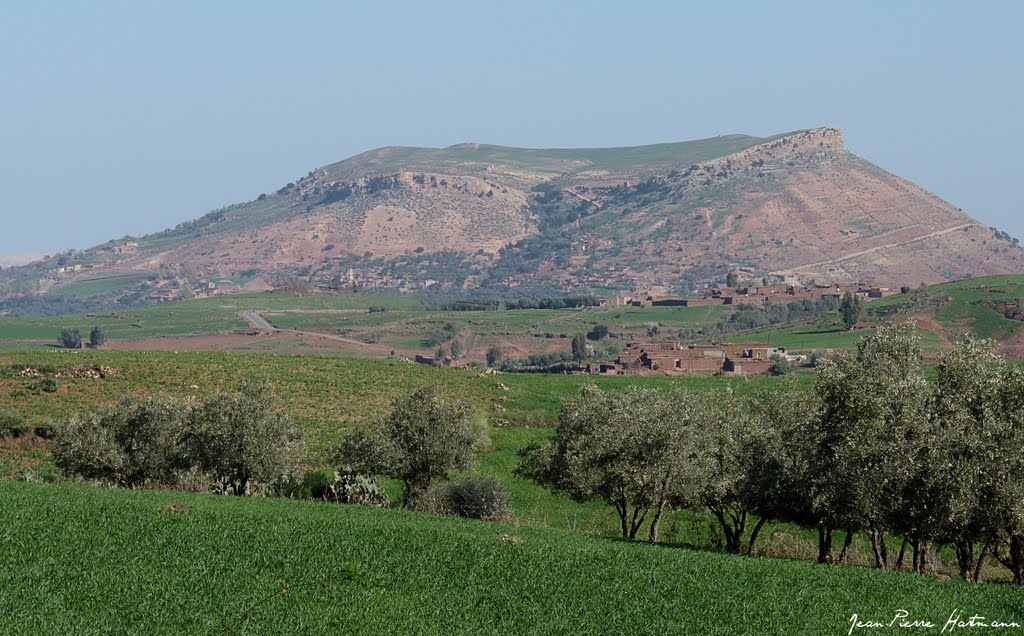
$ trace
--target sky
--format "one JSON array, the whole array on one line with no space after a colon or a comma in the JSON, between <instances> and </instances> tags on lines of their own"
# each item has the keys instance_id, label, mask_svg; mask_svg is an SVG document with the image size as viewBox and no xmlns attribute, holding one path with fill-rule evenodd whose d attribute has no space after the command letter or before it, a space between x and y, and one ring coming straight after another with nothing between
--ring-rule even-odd
<instances>
[{"instance_id":1,"label":"sky","mask_svg":"<svg viewBox=\"0 0 1024 636\"><path fill-rule=\"evenodd\" d=\"M497 2L264 2L253 0L150 2L58 2L36 0L0 6L0 253L54 252L160 230L227 204L249 200L322 166L373 148L390 145L442 147L466 141L528 147L592 147L637 145L742 133L760 136L825 125L841 127L849 150L930 190L985 223L1024 239L1024 182L1019 155L1024 147L1024 37L1024 2L863 1L859 2L623 2L532 0Z\"/></svg>"}]
</instances>

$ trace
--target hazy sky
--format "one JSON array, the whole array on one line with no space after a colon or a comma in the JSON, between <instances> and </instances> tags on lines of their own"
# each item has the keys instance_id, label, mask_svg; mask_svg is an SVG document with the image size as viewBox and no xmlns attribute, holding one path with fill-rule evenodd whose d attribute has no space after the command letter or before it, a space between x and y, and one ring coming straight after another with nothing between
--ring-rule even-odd
<instances>
[{"instance_id":1,"label":"hazy sky","mask_svg":"<svg viewBox=\"0 0 1024 636\"><path fill-rule=\"evenodd\" d=\"M841 126L850 150L925 187L981 220L1024 238L1022 155L1024 148L1024 36L1024 2L793 2L556 2L255 2L51 2L4 2L0 24L0 252L52 251L84 247L120 236L154 231L275 189L321 165L385 144L441 146L470 141L533 147L619 146L693 139L729 133L763 135L825 125Z\"/></svg>"}]
</instances>

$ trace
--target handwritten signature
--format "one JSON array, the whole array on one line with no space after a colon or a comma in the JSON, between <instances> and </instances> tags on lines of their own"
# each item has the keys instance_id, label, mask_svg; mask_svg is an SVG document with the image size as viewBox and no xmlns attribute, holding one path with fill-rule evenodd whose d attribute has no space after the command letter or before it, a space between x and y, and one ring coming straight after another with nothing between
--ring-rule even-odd
<instances>
[{"instance_id":1,"label":"handwritten signature","mask_svg":"<svg viewBox=\"0 0 1024 636\"><path fill-rule=\"evenodd\" d=\"M960 609L954 609L947 620L940 624L929 619L912 617L907 610L899 609L894 612L893 616L884 620L868 620L855 613L850 618L848 636L852 636L857 631L883 628L887 629L896 628L919 630L933 630L941 627L940 633L951 633L957 630L963 631L973 629L1018 629L1022 626L1018 622L997 620L978 614L972 615Z\"/></svg>"}]
</instances>

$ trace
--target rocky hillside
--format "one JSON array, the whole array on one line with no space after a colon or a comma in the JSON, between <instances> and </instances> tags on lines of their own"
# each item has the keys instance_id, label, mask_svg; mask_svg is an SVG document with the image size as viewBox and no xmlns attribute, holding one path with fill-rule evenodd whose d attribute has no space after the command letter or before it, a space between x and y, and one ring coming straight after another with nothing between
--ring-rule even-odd
<instances>
[{"instance_id":1,"label":"rocky hillside","mask_svg":"<svg viewBox=\"0 0 1024 636\"><path fill-rule=\"evenodd\" d=\"M121 240L5 273L6 294L51 292L84 293L75 286L111 291L117 284L98 285L96 280L123 280L132 293L160 297L277 285L290 282L360 284L408 289L432 285L461 291L596 290L680 291L724 278L726 271L737 270L753 278L774 274L841 282L858 281L892 285L933 283L979 275L1024 272L1024 253L1009 236L985 226L930 193L846 151L840 130L824 127L765 138L735 135L684 143L613 149L535 150L468 144L441 149L384 148L318 169L280 189L154 235Z\"/></svg>"}]
</instances>

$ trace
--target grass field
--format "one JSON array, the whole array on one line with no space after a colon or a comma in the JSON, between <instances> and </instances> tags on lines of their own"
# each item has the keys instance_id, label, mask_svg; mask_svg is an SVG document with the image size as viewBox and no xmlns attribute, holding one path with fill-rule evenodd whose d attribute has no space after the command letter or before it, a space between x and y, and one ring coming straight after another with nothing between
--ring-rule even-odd
<instances>
[{"instance_id":1,"label":"grass field","mask_svg":"<svg viewBox=\"0 0 1024 636\"><path fill-rule=\"evenodd\" d=\"M1 482L5 522L0 531L0 602L6 634L77 633L215 634L454 633L847 634L852 615L888 622L899 608L942 626L954 610L1024 624L1024 608L1018 588L1000 584L969 585L857 568L731 556L695 550L613 541L556 530L468 521L395 511L302 502ZM898 633L895 629L856 633Z\"/></svg>"},{"instance_id":2,"label":"grass field","mask_svg":"<svg viewBox=\"0 0 1024 636\"><path fill-rule=\"evenodd\" d=\"M418 300L410 297L366 294L352 294L280 293L276 292L229 295L136 308L126 308L123 312L36 318L0 318L0 340L51 340L55 344L62 328L77 328L87 337L90 329L98 324L109 339L129 340L170 335L223 333L248 328L241 316L241 312L247 309L275 311L299 308L312 312L351 311L362 310L362 316L371 305L407 310L422 306Z\"/></svg>"},{"instance_id":3,"label":"grass field","mask_svg":"<svg viewBox=\"0 0 1024 636\"><path fill-rule=\"evenodd\" d=\"M47 352L23 351L0 352L0 409L13 413L32 425L44 425L70 411L86 409L116 401L123 396L157 394L185 397L232 386L240 377L249 376L270 379L284 409L298 418L321 444L334 443L345 428L370 420L384 412L394 397L424 384L436 384L448 393L473 400L484 411L499 405L508 411L492 414L492 420L520 421L531 414L550 417L556 413L562 398L576 392L581 385L592 382L606 388L623 389L637 381L656 386L682 385L707 390L731 387L743 393L776 381L771 378L735 378L695 377L691 378L604 376L517 374L479 375L473 371L380 360L263 354L179 352L85 351L56 350ZM103 379L70 378L60 380L56 393L33 392L34 380L18 375L19 370L28 366L52 374L66 367L97 365L112 366L116 375Z\"/></svg>"},{"instance_id":4,"label":"grass field","mask_svg":"<svg viewBox=\"0 0 1024 636\"><path fill-rule=\"evenodd\" d=\"M491 344L521 351L568 350L568 339L572 334L589 331L596 325L605 325L620 339L611 341L621 346L623 340L678 339L680 330L716 324L734 310L727 306L687 307L614 307L577 309L452 312L431 310L415 297L383 294L251 293L187 301L129 310L119 314L29 319L0 318L0 350L33 343L38 349L55 344L62 327L76 327L85 335L93 325L101 326L109 340L136 340L157 336L230 333L247 327L240 314L245 308L260 311L279 328L307 330L344 330L354 337L391 346L433 351L428 336L448 321L458 326L464 349L475 350L478 359ZM1000 340L1014 337L1024 322L1005 318L999 307L1024 298L1024 276L999 276L938 285L865 305L869 317L856 332L844 331L836 314L816 323L778 325L757 331L726 334L728 340L736 342L767 342L795 351L850 348L878 322L908 317L927 318L920 332L926 349L937 349L964 332ZM368 312L373 305L388 308L382 312ZM657 336L647 335L656 325Z\"/></svg>"}]
</instances>

